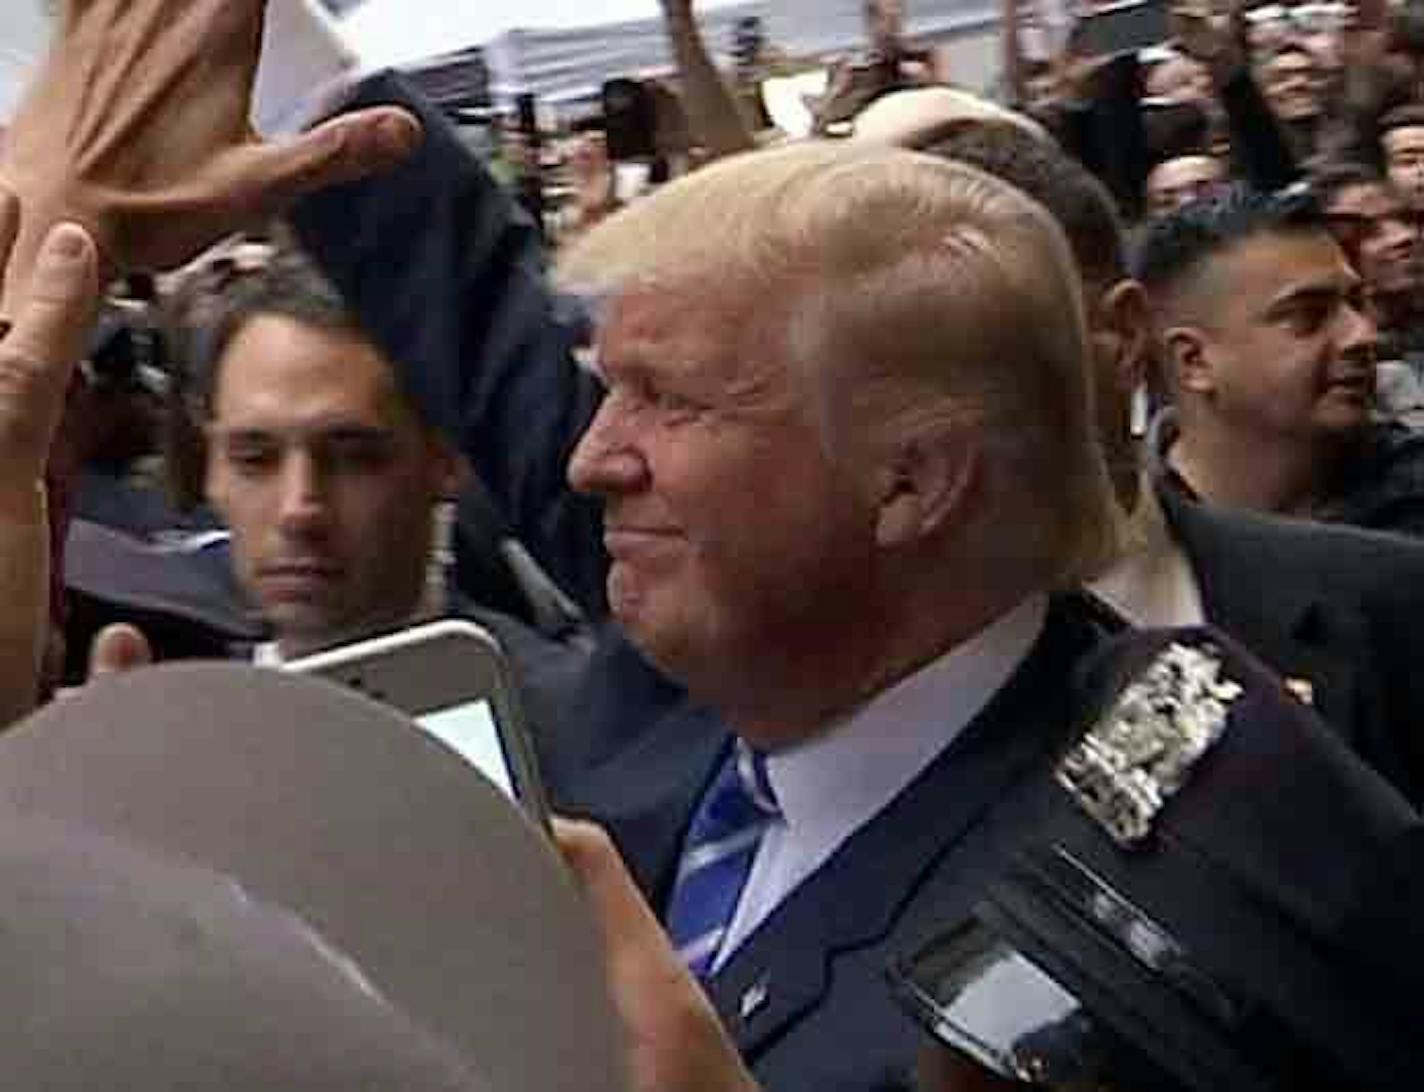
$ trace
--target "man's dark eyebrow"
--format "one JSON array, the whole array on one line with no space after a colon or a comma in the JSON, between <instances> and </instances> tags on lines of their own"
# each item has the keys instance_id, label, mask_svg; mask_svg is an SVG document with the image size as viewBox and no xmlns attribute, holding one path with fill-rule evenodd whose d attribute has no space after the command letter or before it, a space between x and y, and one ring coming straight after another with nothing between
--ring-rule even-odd
<instances>
[{"instance_id":1,"label":"man's dark eyebrow","mask_svg":"<svg viewBox=\"0 0 1424 1092\"><path fill-rule=\"evenodd\" d=\"M383 426L340 423L329 426L318 426L310 428L288 429L253 426L226 426L218 424L213 426L213 431L217 436L229 440L280 440L295 434L327 441L393 441L396 435L394 430Z\"/></svg>"},{"instance_id":2,"label":"man's dark eyebrow","mask_svg":"<svg viewBox=\"0 0 1424 1092\"><path fill-rule=\"evenodd\" d=\"M1269 316L1277 315L1282 311L1304 303L1330 303L1341 298L1347 298L1360 288L1361 282L1357 279L1352 278L1325 282L1318 282L1297 286L1287 290L1271 301L1266 312Z\"/></svg>"}]
</instances>

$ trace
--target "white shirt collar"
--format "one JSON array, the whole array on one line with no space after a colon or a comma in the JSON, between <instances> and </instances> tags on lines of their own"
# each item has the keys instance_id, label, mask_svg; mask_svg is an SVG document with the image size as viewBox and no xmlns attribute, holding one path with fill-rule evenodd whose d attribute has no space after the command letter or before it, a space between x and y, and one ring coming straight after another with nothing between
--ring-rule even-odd
<instances>
[{"instance_id":1,"label":"white shirt collar","mask_svg":"<svg viewBox=\"0 0 1424 1092\"><path fill-rule=\"evenodd\" d=\"M975 718L1019 666L1042 630L1047 614L1047 597L1035 596L1018 605L972 638L879 695L846 720L802 745L768 756L768 775L787 826L810 849L831 849L890 802Z\"/></svg>"},{"instance_id":2,"label":"white shirt collar","mask_svg":"<svg viewBox=\"0 0 1424 1092\"><path fill-rule=\"evenodd\" d=\"M782 814L766 831L717 962L718 966L804 880L820 867L848 838L885 808L975 719L1026 658L1045 625L1048 597L1039 595L1024 601L971 639L879 695L847 719L804 745L768 756L767 773Z\"/></svg>"}]
</instances>

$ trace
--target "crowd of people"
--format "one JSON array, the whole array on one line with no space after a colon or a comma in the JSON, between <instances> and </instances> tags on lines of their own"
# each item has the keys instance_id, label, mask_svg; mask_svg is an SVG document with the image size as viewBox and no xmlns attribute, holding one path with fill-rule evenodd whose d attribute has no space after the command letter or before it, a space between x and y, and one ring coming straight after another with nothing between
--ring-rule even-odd
<instances>
[{"instance_id":1,"label":"crowd of people","mask_svg":"<svg viewBox=\"0 0 1424 1092\"><path fill-rule=\"evenodd\" d=\"M258 0L86 0L68 5L55 48L6 133L0 162L0 239L7 243L0 346L0 580L12 608L0 623L0 712L10 724L99 675L185 657L230 657L266 668L436 617L470 618L496 636L517 679L560 850L597 924L630 1087L646 1092L912 1088L1401 1089L1422 1060L1412 1010L1424 979L1424 672L1424 434L1424 15L1410 6L1174 7L1169 41L1091 57L1072 28L1007 0L1001 102L959 90L944 51L908 40L898 0L866 0L868 52L835 67L808 139L764 131L703 40L691 0L662 0L691 152L676 176L632 201L612 201L606 150L585 162L580 223L552 250L527 204L397 72L363 77L324 122L283 144L257 141L246 124L264 7ZM373 1014L364 994L318 1010L387 1088L469 1088L458 1049L407 1013ZM327 1087L259 1035L265 1087ZM93 864L94 875L169 868L118 856ZM0 855L0 875L32 884L33 859ZM189 1087L154 1058L148 1087ZM63 851L61 876L83 875L86 856ZM275 981L276 954L242 973ZM105 976L99 937L83 973Z\"/></svg>"}]
</instances>

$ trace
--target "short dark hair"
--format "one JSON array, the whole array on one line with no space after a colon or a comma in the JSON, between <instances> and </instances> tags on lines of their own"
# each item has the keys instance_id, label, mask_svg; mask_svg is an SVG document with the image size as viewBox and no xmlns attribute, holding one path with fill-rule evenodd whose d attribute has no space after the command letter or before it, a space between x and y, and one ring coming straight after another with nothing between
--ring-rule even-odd
<instances>
[{"instance_id":1,"label":"short dark hair","mask_svg":"<svg viewBox=\"0 0 1424 1092\"><path fill-rule=\"evenodd\" d=\"M219 363L228 346L247 322L261 315L279 315L326 330L355 333L359 325L346 308L337 290L293 244L284 241L259 269L250 269L230 256L219 257L187 275L169 303L167 329L174 348L164 434L165 465L170 496L179 510L188 511L203 502L206 455L204 427L211 419Z\"/></svg>"},{"instance_id":2,"label":"short dark hair","mask_svg":"<svg viewBox=\"0 0 1424 1092\"><path fill-rule=\"evenodd\" d=\"M1424 127L1424 103L1413 102L1395 108L1384 114L1379 123L1379 131L1382 136L1395 129L1403 128Z\"/></svg>"},{"instance_id":3,"label":"short dark hair","mask_svg":"<svg viewBox=\"0 0 1424 1092\"><path fill-rule=\"evenodd\" d=\"M1312 165L1309 170L1308 180L1311 190L1322 210L1328 211L1329 207L1343 191L1359 186L1388 186L1388 181L1376 167L1355 161L1339 160L1329 160Z\"/></svg>"},{"instance_id":4,"label":"short dark hair","mask_svg":"<svg viewBox=\"0 0 1424 1092\"><path fill-rule=\"evenodd\" d=\"M218 380L218 365L233 340L252 319L266 315L284 317L307 326L335 332L360 334L360 327L338 291L310 259L294 247L276 250L262 268L231 278L205 316L204 328L195 334L185 382L188 406L204 421L210 419Z\"/></svg>"},{"instance_id":5,"label":"short dark hair","mask_svg":"<svg viewBox=\"0 0 1424 1092\"><path fill-rule=\"evenodd\" d=\"M962 126L920 147L924 153L961 161L1011 184L1045 208L1056 220L1066 236L1082 277L1100 285L1114 282L1128 275L1122 226L1108 191L1089 171L1057 146L1010 123L981 122Z\"/></svg>"},{"instance_id":6,"label":"short dark hair","mask_svg":"<svg viewBox=\"0 0 1424 1092\"><path fill-rule=\"evenodd\" d=\"M1150 223L1136 258L1137 277L1151 291L1171 290L1193 275L1210 259L1250 238L1265 235L1329 230L1322 209L1306 185L1294 185L1278 192L1262 192L1238 183L1224 187L1219 193L1189 204Z\"/></svg>"}]
</instances>

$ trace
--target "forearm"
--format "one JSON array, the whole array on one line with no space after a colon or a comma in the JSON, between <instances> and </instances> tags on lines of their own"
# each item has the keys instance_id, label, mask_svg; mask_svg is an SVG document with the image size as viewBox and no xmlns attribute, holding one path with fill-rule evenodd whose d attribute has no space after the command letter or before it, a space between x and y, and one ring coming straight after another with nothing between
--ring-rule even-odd
<instances>
[{"instance_id":1,"label":"forearm","mask_svg":"<svg viewBox=\"0 0 1424 1092\"><path fill-rule=\"evenodd\" d=\"M430 423L450 437L467 457L515 533L547 570L594 614L602 613L589 597L601 593L601 526L595 505L570 493L564 477L567 456L596 407L597 383L573 362L571 332L561 323L542 269L542 252L533 226L433 108L395 77L379 75L361 86L355 105L394 101L418 114L427 132L422 148L406 165L378 177L311 196L294 209L291 220L304 246L337 285L366 330L400 367L408 391Z\"/></svg>"},{"instance_id":2,"label":"forearm","mask_svg":"<svg viewBox=\"0 0 1424 1092\"><path fill-rule=\"evenodd\" d=\"M696 139L715 157L749 150L755 146L754 135L733 95L709 55L688 0L663 0L665 25L683 87L683 101Z\"/></svg>"},{"instance_id":3,"label":"forearm","mask_svg":"<svg viewBox=\"0 0 1424 1092\"><path fill-rule=\"evenodd\" d=\"M6 607L0 614L0 730L32 711L38 698L41 661L47 635L49 576L49 532L43 484L36 481L8 481L0 486L0 600Z\"/></svg>"}]
</instances>

